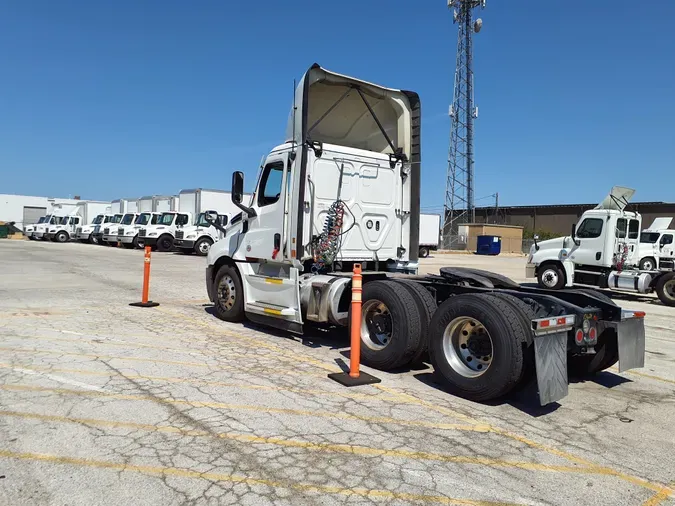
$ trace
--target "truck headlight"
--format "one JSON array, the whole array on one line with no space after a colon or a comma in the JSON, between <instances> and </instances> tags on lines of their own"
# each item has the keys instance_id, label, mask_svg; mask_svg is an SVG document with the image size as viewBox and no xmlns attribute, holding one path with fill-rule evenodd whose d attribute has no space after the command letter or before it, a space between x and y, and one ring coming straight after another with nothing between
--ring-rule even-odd
<instances>
[{"instance_id":1,"label":"truck headlight","mask_svg":"<svg viewBox=\"0 0 675 506\"><path fill-rule=\"evenodd\" d=\"M185 238L190 239L192 239L196 238L196 234L190 234Z\"/></svg>"},{"instance_id":2,"label":"truck headlight","mask_svg":"<svg viewBox=\"0 0 675 506\"><path fill-rule=\"evenodd\" d=\"M157 233L155 232L150 232L148 235L148 236L153 237L153 236L157 236Z\"/></svg>"},{"instance_id":3,"label":"truck headlight","mask_svg":"<svg viewBox=\"0 0 675 506\"><path fill-rule=\"evenodd\" d=\"M128 231L127 230L126 235L133 235L137 232L134 230L130 230L132 231Z\"/></svg>"}]
</instances>

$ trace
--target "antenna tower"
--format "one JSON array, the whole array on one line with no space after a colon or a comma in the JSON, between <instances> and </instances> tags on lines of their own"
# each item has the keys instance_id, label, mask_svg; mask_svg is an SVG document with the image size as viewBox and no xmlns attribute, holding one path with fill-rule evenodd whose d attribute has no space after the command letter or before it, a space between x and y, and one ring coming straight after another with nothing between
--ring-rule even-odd
<instances>
[{"instance_id":1,"label":"antenna tower","mask_svg":"<svg viewBox=\"0 0 675 506\"><path fill-rule=\"evenodd\" d=\"M478 117L478 108L474 105L473 88L472 51L472 38L474 33L478 33L482 27L482 21L479 17L474 21L473 10L485 7L485 0L448 0L448 7L453 10L454 21L458 26L458 37L453 102L450 107L451 127L444 211L443 246L448 249L452 249L452 238L458 235L459 224L475 222L473 126L474 119Z\"/></svg>"}]
</instances>

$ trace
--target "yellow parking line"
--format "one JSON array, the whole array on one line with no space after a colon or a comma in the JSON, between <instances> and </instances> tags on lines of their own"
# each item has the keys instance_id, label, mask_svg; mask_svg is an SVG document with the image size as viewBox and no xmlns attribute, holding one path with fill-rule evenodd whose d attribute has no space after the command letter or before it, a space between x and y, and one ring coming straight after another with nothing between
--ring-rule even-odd
<instances>
[{"instance_id":1,"label":"yellow parking line","mask_svg":"<svg viewBox=\"0 0 675 506\"><path fill-rule=\"evenodd\" d=\"M333 419L355 420L376 423L384 423L407 426L432 428L444 430L456 430L476 432L489 432L489 426L481 425L470 425L443 423L415 420L396 419L387 417L367 416L356 415L340 412L330 412L268 407L252 405L244 405L205 401L192 401L143 395L122 394L94 391L75 390L62 388L51 388L28 385L12 384L0 385L0 390L17 391L44 392L57 394L137 401L148 401L162 404L185 405L196 408L203 407L218 409L249 411L306 416Z\"/></svg>"},{"instance_id":2,"label":"yellow parking line","mask_svg":"<svg viewBox=\"0 0 675 506\"><path fill-rule=\"evenodd\" d=\"M675 384L675 380L673 380L653 375L634 370L630 370L625 372L621 374L635 375L666 383ZM612 371L614 372L618 372L618 368Z\"/></svg>"},{"instance_id":3,"label":"yellow parking line","mask_svg":"<svg viewBox=\"0 0 675 506\"><path fill-rule=\"evenodd\" d=\"M335 396L356 399L390 402L398 399L383 395L369 394L339 391L330 391L289 387L234 383L204 380L196 378L187 378L152 376L135 374L128 374L124 373L124 378L173 383L189 383L210 386L217 386L230 388L275 391L285 391L303 394L307 394L323 396ZM25 369L36 371L54 373L65 373L96 376L111 378L111 374L108 372L46 367L28 366L13 364L0 363L0 368L7 368L12 369L18 367ZM286 373L282 371L274 374L283 375Z\"/></svg>"},{"instance_id":4,"label":"yellow parking line","mask_svg":"<svg viewBox=\"0 0 675 506\"><path fill-rule=\"evenodd\" d=\"M173 476L185 478L203 479L218 482L242 483L252 486L258 485L292 490L378 499L400 500L415 502L429 502L452 505L475 506L508 506L514 503L495 502L427 495L358 488L345 488L332 486L293 482L286 482L235 475L210 472L201 472L172 467L145 466L106 461L37 453L21 453L4 450L0 450L0 457L46 462L133 472L149 475L160 476Z\"/></svg>"},{"instance_id":5,"label":"yellow parking line","mask_svg":"<svg viewBox=\"0 0 675 506\"><path fill-rule=\"evenodd\" d=\"M644 502L641 506L658 506L670 497L673 493L672 489L667 487L663 487L663 488ZM671 487L675 485L675 481L669 486Z\"/></svg>"},{"instance_id":6,"label":"yellow parking line","mask_svg":"<svg viewBox=\"0 0 675 506\"><path fill-rule=\"evenodd\" d=\"M508 461L484 457L476 457L442 454L422 451L392 450L382 449L357 445L322 443L318 443L275 437L264 437L247 434L229 433L215 433L204 430L193 430L170 426L157 426L149 424L81 418L8 411L0 411L0 416L40 420L52 422L80 424L116 428L124 428L154 432L177 434L182 436L199 437L209 437L232 440L248 443L273 445L319 451L351 454L361 456L382 456L416 460L425 460L445 462L458 464L479 465L491 467L506 467L537 471L547 471L571 473L587 473L586 469L577 467L543 464L531 462Z\"/></svg>"}]
</instances>

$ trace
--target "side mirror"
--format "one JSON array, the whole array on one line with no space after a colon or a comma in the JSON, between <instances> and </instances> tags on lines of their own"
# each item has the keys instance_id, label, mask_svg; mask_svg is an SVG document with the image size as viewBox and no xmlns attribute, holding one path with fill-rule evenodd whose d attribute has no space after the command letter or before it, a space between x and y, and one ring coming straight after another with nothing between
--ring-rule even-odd
<instances>
[{"instance_id":1,"label":"side mirror","mask_svg":"<svg viewBox=\"0 0 675 506\"><path fill-rule=\"evenodd\" d=\"M539 236L535 234L533 237L534 244L536 252L537 250L538 252L540 248L537 242L539 240Z\"/></svg>"},{"instance_id":2,"label":"side mirror","mask_svg":"<svg viewBox=\"0 0 675 506\"><path fill-rule=\"evenodd\" d=\"M573 224L572 226L571 237L575 245L578 246L580 245L580 241L576 238L576 224Z\"/></svg>"},{"instance_id":3,"label":"side mirror","mask_svg":"<svg viewBox=\"0 0 675 506\"><path fill-rule=\"evenodd\" d=\"M226 235L226 231L224 227L226 223L221 225L220 221L218 220L217 216L211 215L213 214L206 213L204 216L204 220L208 222L210 225L214 227L225 235Z\"/></svg>"},{"instance_id":4,"label":"side mirror","mask_svg":"<svg viewBox=\"0 0 675 506\"><path fill-rule=\"evenodd\" d=\"M240 171L236 171L233 173L232 180L231 197L233 203L251 218L256 216L255 210L242 204L244 191L243 192L244 184L244 174Z\"/></svg>"},{"instance_id":5,"label":"side mirror","mask_svg":"<svg viewBox=\"0 0 675 506\"><path fill-rule=\"evenodd\" d=\"M231 194L233 203L237 204L241 204L243 199L244 187L244 174L240 171L235 171L232 177L232 181Z\"/></svg>"}]
</instances>

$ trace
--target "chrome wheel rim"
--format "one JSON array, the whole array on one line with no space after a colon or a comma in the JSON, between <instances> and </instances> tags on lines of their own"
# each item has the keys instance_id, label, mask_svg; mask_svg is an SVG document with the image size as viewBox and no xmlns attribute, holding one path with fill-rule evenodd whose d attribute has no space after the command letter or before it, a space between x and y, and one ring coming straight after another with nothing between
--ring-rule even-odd
<instances>
[{"instance_id":1,"label":"chrome wheel rim","mask_svg":"<svg viewBox=\"0 0 675 506\"><path fill-rule=\"evenodd\" d=\"M226 311L231 310L234 306L236 299L236 289L234 281L230 275L225 275L220 281L218 285L218 304Z\"/></svg>"},{"instance_id":2,"label":"chrome wheel rim","mask_svg":"<svg viewBox=\"0 0 675 506\"><path fill-rule=\"evenodd\" d=\"M208 241L203 241L199 244L198 248L201 254L206 254L208 253L210 248L210 243L209 245Z\"/></svg>"},{"instance_id":3,"label":"chrome wheel rim","mask_svg":"<svg viewBox=\"0 0 675 506\"><path fill-rule=\"evenodd\" d=\"M643 269L646 270L653 270L654 268L653 262L650 260L645 260L643 263Z\"/></svg>"},{"instance_id":4,"label":"chrome wheel rim","mask_svg":"<svg viewBox=\"0 0 675 506\"><path fill-rule=\"evenodd\" d=\"M558 274L555 270L551 269L546 269L542 275L542 281L544 285L550 288L554 287L558 284L559 278Z\"/></svg>"},{"instance_id":5,"label":"chrome wheel rim","mask_svg":"<svg viewBox=\"0 0 675 506\"><path fill-rule=\"evenodd\" d=\"M388 346L392 339L393 335L393 324L390 312L384 303L376 299L371 299L364 303L362 307L361 334L361 340L367 347L373 350L381 350Z\"/></svg>"},{"instance_id":6,"label":"chrome wheel rim","mask_svg":"<svg viewBox=\"0 0 675 506\"><path fill-rule=\"evenodd\" d=\"M493 344L489 333L482 323L472 317L457 317L448 324L443 335L443 350L447 362L456 373L468 378L475 378L482 375L490 368L493 357Z\"/></svg>"}]
</instances>

